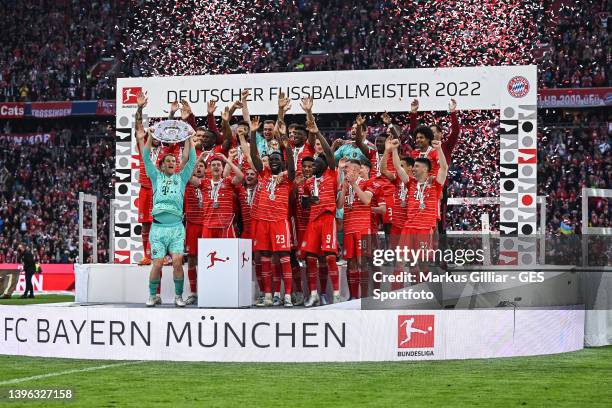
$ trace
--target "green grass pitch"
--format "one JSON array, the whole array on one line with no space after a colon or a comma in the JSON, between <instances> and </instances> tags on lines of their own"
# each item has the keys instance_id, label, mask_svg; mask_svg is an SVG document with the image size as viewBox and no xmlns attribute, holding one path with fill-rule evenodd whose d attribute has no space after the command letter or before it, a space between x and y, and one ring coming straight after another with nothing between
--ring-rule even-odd
<instances>
[{"instance_id":1,"label":"green grass pitch","mask_svg":"<svg viewBox=\"0 0 612 408\"><path fill-rule=\"evenodd\" d=\"M227 406L258 407L266 406L309 407L345 407L367 406L390 407L437 406L475 406L498 407L517 406L588 407L593 406L612 407L612 346L558 355L483 360L374 363L310 363L306 364L250 363L125 362L0 356L0 395L5 397L9 389L71 388L75 395L66 407L222 407ZM14 407L59 406L66 402L36 401L10 401L0 399L0 406ZM38 375L48 375L44 378L26 379Z\"/></svg>"}]
</instances>

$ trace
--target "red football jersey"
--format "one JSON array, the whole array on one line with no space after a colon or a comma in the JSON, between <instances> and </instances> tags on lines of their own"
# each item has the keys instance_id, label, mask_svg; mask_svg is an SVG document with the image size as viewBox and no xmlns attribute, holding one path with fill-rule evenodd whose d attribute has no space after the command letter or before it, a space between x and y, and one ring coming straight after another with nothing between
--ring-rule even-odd
<instances>
[{"instance_id":1,"label":"red football jersey","mask_svg":"<svg viewBox=\"0 0 612 408\"><path fill-rule=\"evenodd\" d=\"M204 222L207 227L214 228L224 228L229 226L232 222L234 215L234 196L235 188L232 183L232 177L223 178L216 182L213 182L212 178L207 177L201 180L200 186L204 199Z\"/></svg>"},{"instance_id":2,"label":"red football jersey","mask_svg":"<svg viewBox=\"0 0 612 408\"><path fill-rule=\"evenodd\" d=\"M242 216L243 226L243 230L250 230L254 200L256 195L257 186L247 187L241 184L235 188L238 195L240 208Z\"/></svg>"},{"instance_id":3,"label":"red football jersey","mask_svg":"<svg viewBox=\"0 0 612 408\"><path fill-rule=\"evenodd\" d=\"M201 184L197 187L188 182L186 186L184 197L184 208L185 218L187 222L195 224L203 224L204 208L204 196L201 188Z\"/></svg>"},{"instance_id":4,"label":"red football jersey","mask_svg":"<svg viewBox=\"0 0 612 408\"><path fill-rule=\"evenodd\" d=\"M407 203L408 201L409 183L405 183L398 177L396 177L395 184L395 189L392 212L392 225L399 228L403 228L406 222L408 213L408 207Z\"/></svg>"},{"instance_id":5,"label":"red football jersey","mask_svg":"<svg viewBox=\"0 0 612 408\"><path fill-rule=\"evenodd\" d=\"M346 234L351 233L364 232L371 229L371 204L366 205L362 202L350 186L349 189L346 193L344 207L344 233ZM374 190L368 180L362 179L360 178L358 182L359 187L364 191L370 192L374 195Z\"/></svg>"},{"instance_id":6,"label":"red football jersey","mask_svg":"<svg viewBox=\"0 0 612 408\"><path fill-rule=\"evenodd\" d=\"M384 179L377 177L373 177L368 180L368 184L373 194L370 205L371 208L380 206L385 202L385 197L387 193L385 189ZM371 224L371 231L377 231L379 222L382 218L382 214L379 214L372 211L370 216Z\"/></svg>"},{"instance_id":7,"label":"red football jersey","mask_svg":"<svg viewBox=\"0 0 612 408\"><path fill-rule=\"evenodd\" d=\"M439 161L438 152L434 148L430 146L425 152L421 152L420 150L416 149L412 150L411 153L412 158L417 159L415 158L423 157L428 158L431 162L431 169L429 174L435 177L437 176L439 168Z\"/></svg>"},{"instance_id":8,"label":"red football jersey","mask_svg":"<svg viewBox=\"0 0 612 408\"><path fill-rule=\"evenodd\" d=\"M376 151L377 156L376 165L375 163L376 174L377 176L381 176L381 167L382 159L383 155L377 152ZM393 163L393 159L392 154L388 154L387 161L387 170L392 173L396 175L396 171Z\"/></svg>"},{"instance_id":9,"label":"red football jersey","mask_svg":"<svg viewBox=\"0 0 612 408\"><path fill-rule=\"evenodd\" d=\"M304 181L304 196L319 196L319 202L315 204L311 202L309 222L312 222L322 214L328 211L335 215L336 207L336 195L338 187L337 180L337 171L328 168L321 177L317 178L314 176Z\"/></svg>"},{"instance_id":10,"label":"red football jersey","mask_svg":"<svg viewBox=\"0 0 612 408\"><path fill-rule=\"evenodd\" d=\"M410 184L407 199L407 218L405 226L416 229L425 229L429 230L436 227L439 211L439 205L442 194L442 185L434 179L430 184L429 182L419 183L415 178L410 177Z\"/></svg>"},{"instance_id":11,"label":"red football jersey","mask_svg":"<svg viewBox=\"0 0 612 408\"><path fill-rule=\"evenodd\" d=\"M315 151L313 145L312 147L307 141L300 147L296 147L292 143L292 148L293 150L296 173L301 173L302 169L302 159L305 157L315 157Z\"/></svg>"},{"instance_id":12,"label":"red football jersey","mask_svg":"<svg viewBox=\"0 0 612 408\"><path fill-rule=\"evenodd\" d=\"M305 231L307 227L310 217L310 208L304 208L302 205L302 197L307 196L305 192L305 180L301 183L296 185L297 200L296 204L295 215L297 225L296 226L299 231Z\"/></svg>"},{"instance_id":13,"label":"red football jersey","mask_svg":"<svg viewBox=\"0 0 612 408\"><path fill-rule=\"evenodd\" d=\"M274 176L269 168L265 167L258 175L258 185L257 189L255 213L253 218L258 220L273 221L288 220L289 195L293 184L288 179L286 173Z\"/></svg>"}]
</instances>

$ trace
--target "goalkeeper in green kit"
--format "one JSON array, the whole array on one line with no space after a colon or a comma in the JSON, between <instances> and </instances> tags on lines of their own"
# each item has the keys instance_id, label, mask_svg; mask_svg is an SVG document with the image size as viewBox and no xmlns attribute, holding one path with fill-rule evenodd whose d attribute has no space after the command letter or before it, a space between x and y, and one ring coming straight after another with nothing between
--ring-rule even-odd
<instances>
[{"instance_id":1,"label":"goalkeeper in green kit","mask_svg":"<svg viewBox=\"0 0 612 408\"><path fill-rule=\"evenodd\" d=\"M189 151L188 159L179 173L175 172L177 165L176 158L171 152L160 156L159 170L151 160L150 155L151 146L153 137L149 135L145 144L144 140L146 132L137 120L136 134L138 142L144 161L146 172L151 181L153 190L153 208L152 212L153 220L150 235L152 266L149 278L149 297L145 306L152 307L161 303L161 298L156 294L161 278L161 271L165 255L168 254L172 257L173 273L175 288L175 306L184 308L185 302L182 297L184 282L183 259L185 236L185 229L182 222L184 194L187 183L192 175L196 160L196 151L191 141L192 133L186 141L183 149Z\"/></svg>"}]
</instances>

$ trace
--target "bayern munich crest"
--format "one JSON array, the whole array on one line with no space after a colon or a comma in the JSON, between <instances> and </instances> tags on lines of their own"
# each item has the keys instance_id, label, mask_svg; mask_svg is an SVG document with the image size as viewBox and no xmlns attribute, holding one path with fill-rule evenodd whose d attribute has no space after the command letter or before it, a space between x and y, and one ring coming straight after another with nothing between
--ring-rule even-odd
<instances>
[{"instance_id":1,"label":"bayern munich crest","mask_svg":"<svg viewBox=\"0 0 612 408\"><path fill-rule=\"evenodd\" d=\"M186 140L194 130L189 124L183 121L175 120L165 120L158 123L153 127L154 131L153 137L163 143L177 143Z\"/></svg>"},{"instance_id":2,"label":"bayern munich crest","mask_svg":"<svg viewBox=\"0 0 612 408\"><path fill-rule=\"evenodd\" d=\"M525 96L529 91L529 82L525 77L521 76L516 76L511 78L508 84L507 88L510 95L516 98L520 98Z\"/></svg>"}]
</instances>

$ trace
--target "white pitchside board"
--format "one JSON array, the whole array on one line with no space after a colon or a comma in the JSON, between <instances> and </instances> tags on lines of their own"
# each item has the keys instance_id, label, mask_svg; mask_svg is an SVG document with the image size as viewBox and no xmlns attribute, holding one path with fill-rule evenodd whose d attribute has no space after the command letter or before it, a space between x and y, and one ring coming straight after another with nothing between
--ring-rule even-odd
<instances>
[{"instance_id":1,"label":"white pitchside board","mask_svg":"<svg viewBox=\"0 0 612 408\"><path fill-rule=\"evenodd\" d=\"M198 243L198 307L232 308L252 306L252 245L250 239L207 239L199 238Z\"/></svg>"}]
</instances>

